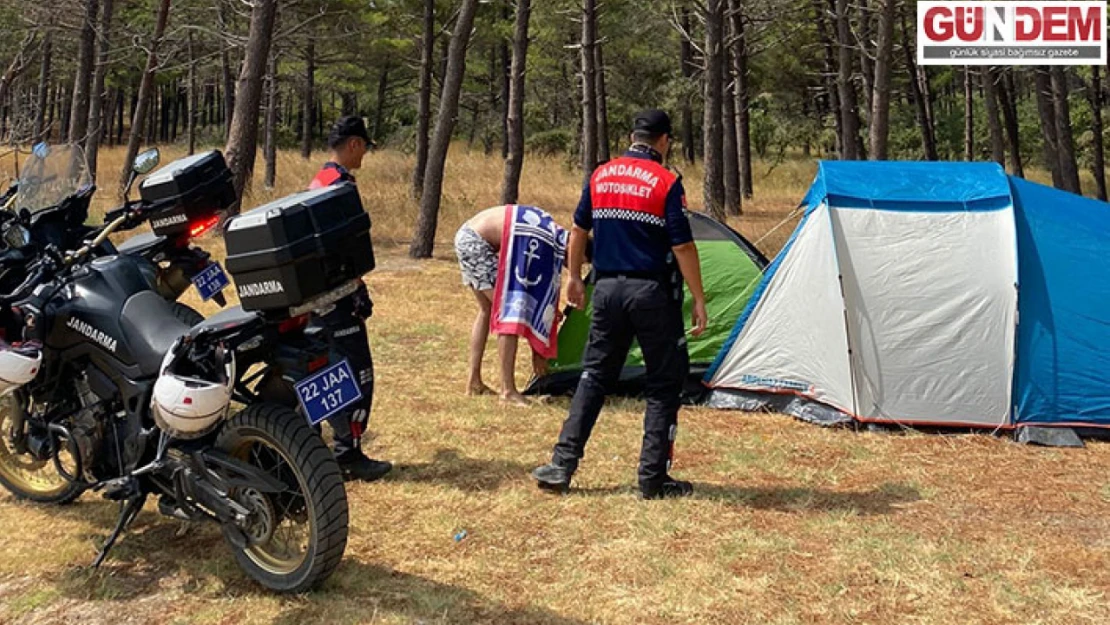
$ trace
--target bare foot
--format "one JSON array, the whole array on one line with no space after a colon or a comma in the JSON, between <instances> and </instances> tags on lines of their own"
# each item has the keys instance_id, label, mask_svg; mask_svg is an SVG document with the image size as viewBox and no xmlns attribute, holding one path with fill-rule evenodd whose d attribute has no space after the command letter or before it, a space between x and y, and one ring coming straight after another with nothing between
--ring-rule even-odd
<instances>
[{"instance_id":1,"label":"bare foot","mask_svg":"<svg viewBox=\"0 0 1110 625\"><path fill-rule=\"evenodd\" d=\"M466 396L479 396L495 394L494 390L483 383L479 383L476 385L470 385L466 392Z\"/></svg>"},{"instance_id":2,"label":"bare foot","mask_svg":"<svg viewBox=\"0 0 1110 625\"><path fill-rule=\"evenodd\" d=\"M530 407L531 404L524 396L517 392L510 393L501 393L501 402L504 404L509 404L520 407Z\"/></svg>"}]
</instances>

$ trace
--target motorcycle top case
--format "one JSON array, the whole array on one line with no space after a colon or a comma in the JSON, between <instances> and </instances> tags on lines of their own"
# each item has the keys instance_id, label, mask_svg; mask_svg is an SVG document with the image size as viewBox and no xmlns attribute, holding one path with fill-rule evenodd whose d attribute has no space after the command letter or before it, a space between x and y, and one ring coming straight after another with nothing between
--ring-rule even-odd
<instances>
[{"instance_id":1,"label":"motorcycle top case","mask_svg":"<svg viewBox=\"0 0 1110 625\"><path fill-rule=\"evenodd\" d=\"M249 211L231 220L224 233L227 252L225 266L235 281L242 306L246 310L275 310L299 306L317 296L337 288L371 271L376 266L370 235L371 218L364 210L356 187L349 182L293 195Z\"/></svg>"},{"instance_id":2,"label":"motorcycle top case","mask_svg":"<svg viewBox=\"0 0 1110 625\"><path fill-rule=\"evenodd\" d=\"M232 175L220 151L209 151L172 162L149 175L140 185L140 196L152 214L150 221L155 234L165 236L176 236L189 232L192 223L210 218L234 204L236 199Z\"/></svg>"}]
</instances>

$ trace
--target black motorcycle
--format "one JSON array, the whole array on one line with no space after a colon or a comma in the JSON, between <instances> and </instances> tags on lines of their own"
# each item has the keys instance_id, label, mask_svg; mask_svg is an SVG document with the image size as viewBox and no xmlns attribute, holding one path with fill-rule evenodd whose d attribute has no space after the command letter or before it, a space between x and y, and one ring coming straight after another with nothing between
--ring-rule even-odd
<instances>
[{"instance_id":1,"label":"black motorcycle","mask_svg":"<svg viewBox=\"0 0 1110 625\"><path fill-rule=\"evenodd\" d=\"M316 290L277 278L260 287L237 280L242 299L298 291L308 299L285 300L250 311L235 306L191 327L177 318L138 257L102 253L108 235L166 214L167 207L188 205L184 194L157 210L144 201L113 213L113 219L79 249L65 254L51 246L31 265L28 277L8 293L0 294L0 306L9 307L22 326L24 345L42 350L41 372L29 383L0 398L0 484L21 499L58 504L72 502L87 490L101 491L107 499L124 502L118 522L95 560L99 564L151 495L158 497L160 512L179 519L217 522L243 571L266 587L279 592L303 592L330 576L340 561L347 541L348 509L343 481L333 456L309 424L314 408L341 407L345 361L336 364L327 344L306 333L309 311L326 307L353 291L366 264L343 260L344 246L328 240L337 253L324 253L322 244L300 257L296 274L311 279ZM182 393L169 398L188 408L196 388L224 386L239 412L225 410L191 428L188 415L168 421L154 390L167 380L177 383ZM328 280L312 275L310 264L329 274ZM252 271L284 271L255 264Z\"/></svg>"},{"instance_id":2,"label":"black motorcycle","mask_svg":"<svg viewBox=\"0 0 1110 625\"><path fill-rule=\"evenodd\" d=\"M76 249L95 229L86 224L96 186L89 182L84 154L80 147L72 145L52 146L38 144L25 165L21 181L12 184L0 199L0 229L3 248L0 252L0 290L14 286L24 277L27 262L48 245L61 249ZM219 216L211 215L193 222L183 222L174 214L153 220L154 231L133 236L113 248L110 240L103 243L108 252L138 256L148 261L159 291L167 301L177 301L193 283L194 278L213 267L210 254L191 243L219 223ZM209 184L226 184L219 174L227 168L218 152L209 152L176 162L174 166L179 167L197 163L211 164L204 173ZM138 175L150 173L160 162L159 150L151 149L138 155L124 192L128 199ZM204 319L197 311L182 303L173 305L174 315L193 325ZM221 307L227 304L221 291L208 296ZM120 211L129 209L132 204L129 198Z\"/></svg>"}]
</instances>

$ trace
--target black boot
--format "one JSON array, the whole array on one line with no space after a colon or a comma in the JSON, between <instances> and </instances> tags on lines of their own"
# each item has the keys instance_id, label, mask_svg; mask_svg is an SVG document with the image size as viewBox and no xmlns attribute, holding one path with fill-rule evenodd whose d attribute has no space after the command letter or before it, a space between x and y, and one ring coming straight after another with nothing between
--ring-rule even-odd
<instances>
[{"instance_id":1,"label":"black boot","mask_svg":"<svg viewBox=\"0 0 1110 625\"><path fill-rule=\"evenodd\" d=\"M662 482L654 485L641 484L641 499L650 500L691 496L694 492L693 485L689 482L675 479L667 475Z\"/></svg>"},{"instance_id":2,"label":"black boot","mask_svg":"<svg viewBox=\"0 0 1110 625\"><path fill-rule=\"evenodd\" d=\"M553 462L534 469L531 474L536 481L539 488L561 493L565 493L569 490L571 478L574 470L557 464Z\"/></svg>"},{"instance_id":3,"label":"black boot","mask_svg":"<svg viewBox=\"0 0 1110 625\"><path fill-rule=\"evenodd\" d=\"M336 457L342 474L345 481L359 480L369 482L380 479L391 471L392 467L391 463L368 458L360 449L354 449L343 453Z\"/></svg>"}]
</instances>

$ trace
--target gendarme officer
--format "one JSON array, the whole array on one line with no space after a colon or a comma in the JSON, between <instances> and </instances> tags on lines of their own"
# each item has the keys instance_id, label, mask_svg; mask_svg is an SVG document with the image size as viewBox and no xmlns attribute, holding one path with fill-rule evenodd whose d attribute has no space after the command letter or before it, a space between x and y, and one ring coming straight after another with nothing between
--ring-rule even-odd
<instances>
[{"instance_id":1,"label":"gendarme officer","mask_svg":"<svg viewBox=\"0 0 1110 625\"><path fill-rule=\"evenodd\" d=\"M679 271L694 298L693 336L703 333L707 319L699 259L685 211L685 195L680 179L662 164L670 147L671 121L665 112L651 109L636 116L628 153L597 168L593 173L575 213L568 254L570 271L568 303L581 309L586 295L581 273L589 230L594 232L594 269L596 277L590 335L583 361L583 372L550 462L531 473L542 489L567 490L604 402L607 388L617 381L634 338L641 346L647 371L644 434L638 476L642 497L649 499L692 494L692 484L669 476L681 392L689 367L682 309L683 291Z\"/></svg>"},{"instance_id":2,"label":"gendarme officer","mask_svg":"<svg viewBox=\"0 0 1110 625\"><path fill-rule=\"evenodd\" d=\"M312 325L323 329L333 347L346 358L357 376L362 398L354 407L329 418L334 438L333 452L345 479L371 481L381 478L393 468L389 462L368 458L362 450L361 439L366 427L373 401L374 381L374 369L365 322L371 316L373 305L365 285L361 283L359 290L350 296L339 301L329 310L313 318ZM362 117L348 116L336 121L328 140L332 156L311 182L310 190L347 182L355 183L351 170L360 169L365 153L373 146Z\"/></svg>"}]
</instances>

